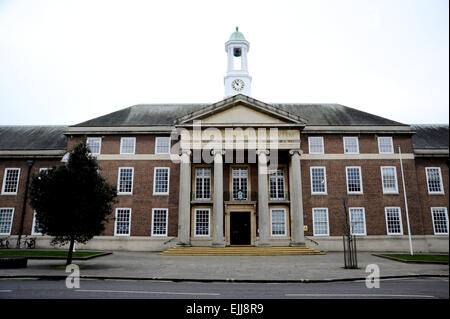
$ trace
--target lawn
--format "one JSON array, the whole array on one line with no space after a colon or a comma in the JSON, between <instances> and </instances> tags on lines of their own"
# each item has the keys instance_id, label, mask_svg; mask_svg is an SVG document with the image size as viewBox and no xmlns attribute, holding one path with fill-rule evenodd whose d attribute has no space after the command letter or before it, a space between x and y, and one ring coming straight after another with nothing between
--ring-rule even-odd
<instances>
[{"instance_id":1,"label":"lawn","mask_svg":"<svg viewBox=\"0 0 450 319\"><path fill-rule=\"evenodd\" d=\"M448 263L449 261L449 256L447 255L443 255L423 254L412 255L406 254L382 254L382 256L392 257L406 261L411 261L438 262L444 262Z\"/></svg>"},{"instance_id":2,"label":"lawn","mask_svg":"<svg viewBox=\"0 0 450 319\"><path fill-rule=\"evenodd\" d=\"M19 257L40 258L67 258L68 251L64 250L28 250L6 249L4 250L0 250L0 257ZM73 252L73 258L86 258L104 254L104 252L81 251Z\"/></svg>"}]
</instances>

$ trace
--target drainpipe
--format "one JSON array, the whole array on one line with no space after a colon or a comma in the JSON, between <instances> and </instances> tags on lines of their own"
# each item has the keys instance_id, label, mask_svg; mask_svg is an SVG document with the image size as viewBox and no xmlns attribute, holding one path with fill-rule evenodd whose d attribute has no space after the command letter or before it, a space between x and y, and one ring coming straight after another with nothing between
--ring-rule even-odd
<instances>
[{"instance_id":1,"label":"drainpipe","mask_svg":"<svg viewBox=\"0 0 450 319\"><path fill-rule=\"evenodd\" d=\"M402 179L403 188L404 196L405 207L407 223L408 232L410 251L410 255L413 255L412 241L411 237L411 233L410 226L408 208L407 199L406 188L405 184L403 167L402 160L402 155L400 146L398 146L400 162Z\"/></svg>"},{"instance_id":2,"label":"drainpipe","mask_svg":"<svg viewBox=\"0 0 450 319\"><path fill-rule=\"evenodd\" d=\"M26 210L26 206L27 202L28 192L30 177L31 169L35 161L31 160L27 160L28 168L27 176L25 190L21 218L19 231L16 248L20 248L20 243L23 231L24 225L24 221Z\"/></svg>"}]
</instances>

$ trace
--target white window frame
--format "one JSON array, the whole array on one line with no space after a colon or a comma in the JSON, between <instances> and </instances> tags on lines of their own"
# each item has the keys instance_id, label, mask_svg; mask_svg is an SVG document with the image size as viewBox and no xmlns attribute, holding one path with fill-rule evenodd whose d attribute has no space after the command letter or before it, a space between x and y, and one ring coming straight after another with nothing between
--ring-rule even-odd
<instances>
[{"instance_id":1,"label":"white window frame","mask_svg":"<svg viewBox=\"0 0 450 319\"><path fill-rule=\"evenodd\" d=\"M232 200L235 201L241 201L238 197L238 192L235 193L234 184L234 178L235 178L239 179L239 184L243 184L242 181L245 177L245 186L246 191L242 200L248 200L249 198L249 168L247 167L232 167L231 172L231 178L232 196ZM243 173L239 173L239 177L234 177L232 172L236 170L243 171L247 172L246 173L246 177Z\"/></svg>"},{"instance_id":2,"label":"white window frame","mask_svg":"<svg viewBox=\"0 0 450 319\"><path fill-rule=\"evenodd\" d=\"M20 179L21 169L19 168L5 168L3 180L2 191L2 195L17 195L19 187L19 183ZM6 180L8 173L8 171L12 171L13 170L18 170L17 180L15 188L17 190L14 192L9 192L5 191L6 185Z\"/></svg>"},{"instance_id":3,"label":"white window frame","mask_svg":"<svg viewBox=\"0 0 450 319\"><path fill-rule=\"evenodd\" d=\"M101 154L102 138L100 137L87 137L86 142L87 145L89 146L89 140L98 140L99 142L99 149L98 153L96 152L97 153L92 152L92 149L91 151L90 146L89 148L91 152L90 154L94 155L98 155Z\"/></svg>"},{"instance_id":4,"label":"white window frame","mask_svg":"<svg viewBox=\"0 0 450 319\"><path fill-rule=\"evenodd\" d=\"M120 195L131 195L133 194L134 178L134 167L119 167L118 170L118 175L117 190L117 194ZM120 192L120 184L121 170L124 169L130 169L132 170L131 181L131 191L129 192Z\"/></svg>"},{"instance_id":5,"label":"white window frame","mask_svg":"<svg viewBox=\"0 0 450 319\"><path fill-rule=\"evenodd\" d=\"M447 208L445 207L431 207L431 216L432 220L433 228L434 235L449 235L449 222ZM437 209L444 210L444 214L446 219L447 232L445 233L436 233L435 221L434 214L434 210L436 210Z\"/></svg>"},{"instance_id":6,"label":"white window frame","mask_svg":"<svg viewBox=\"0 0 450 319\"><path fill-rule=\"evenodd\" d=\"M152 211L152 219L151 232L151 236L156 237L167 237L168 233L168 208L153 208ZM156 210L163 211L165 211L165 233L163 234L155 234L154 230L155 222L155 212Z\"/></svg>"},{"instance_id":7,"label":"white window frame","mask_svg":"<svg viewBox=\"0 0 450 319\"><path fill-rule=\"evenodd\" d=\"M194 237L210 237L211 235L211 209L209 208L195 208L194 211ZM197 234L197 212L200 211L208 211L208 234Z\"/></svg>"},{"instance_id":8,"label":"white window frame","mask_svg":"<svg viewBox=\"0 0 450 319\"><path fill-rule=\"evenodd\" d=\"M275 169L275 172L273 172L268 176L269 180L269 196L270 200L276 201L277 200L285 200L286 198L286 184L285 171L284 167L279 167ZM276 197L272 197L271 186L271 179L273 180L274 178L275 182L275 193ZM280 179L282 178L283 195L285 196L281 197L279 194L279 187L278 187L280 183L279 179ZM281 170L283 175L279 177L278 172L280 170ZM275 176L272 176L273 173L275 173Z\"/></svg>"},{"instance_id":9,"label":"white window frame","mask_svg":"<svg viewBox=\"0 0 450 319\"><path fill-rule=\"evenodd\" d=\"M346 166L346 180L347 194L363 194L363 187L362 174L362 170L360 166ZM348 169L352 169L353 168L358 168L359 172L359 177L361 191L350 191L349 188L349 182Z\"/></svg>"},{"instance_id":10,"label":"white window frame","mask_svg":"<svg viewBox=\"0 0 450 319\"><path fill-rule=\"evenodd\" d=\"M327 195L327 184L326 167L324 166L311 166L310 169L310 175L311 193L313 195ZM313 169L323 169L324 177L324 188L325 188L324 192L320 192L314 191L313 184Z\"/></svg>"},{"instance_id":11,"label":"white window frame","mask_svg":"<svg viewBox=\"0 0 450 319\"><path fill-rule=\"evenodd\" d=\"M394 149L393 138L390 136L380 136L377 138L378 142L378 146L379 154L392 154L394 153ZM381 148L381 143L379 142L383 139L390 139L390 143L391 149L390 151L382 151Z\"/></svg>"},{"instance_id":12,"label":"white window frame","mask_svg":"<svg viewBox=\"0 0 450 319\"><path fill-rule=\"evenodd\" d=\"M324 140L323 136L311 136L309 137L308 138L308 142L309 154L323 154L325 153L324 148ZM318 152L316 151L312 151L311 148L312 140L321 140L322 151Z\"/></svg>"},{"instance_id":13,"label":"white window frame","mask_svg":"<svg viewBox=\"0 0 450 319\"><path fill-rule=\"evenodd\" d=\"M313 236L329 236L330 231L329 230L329 217L328 208L324 207L319 207L315 208L312 208L313 224ZM325 210L326 214L327 224L327 233L325 234L317 234L316 232L315 221L316 217L315 216L315 212L319 210Z\"/></svg>"},{"instance_id":14,"label":"white window frame","mask_svg":"<svg viewBox=\"0 0 450 319\"><path fill-rule=\"evenodd\" d=\"M120 154L124 154L133 155L135 154L136 146L136 137L121 137L120 148ZM133 141L133 148L132 152L124 152L123 149L125 141Z\"/></svg>"},{"instance_id":15,"label":"white window frame","mask_svg":"<svg viewBox=\"0 0 450 319\"><path fill-rule=\"evenodd\" d=\"M360 236L366 236L367 234L366 221L365 212L365 208L363 207L350 207L349 210L349 218L351 235ZM354 210L358 210L362 210L363 221L364 229L364 233L360 233L356 234L353 232L352 221L352 216L351 211Z\"/></svg>"},{"instance_id":16,"label":"white window frame","mask_svg":"<svg viewBox=\"0 0 450 319\"><path fill-rule=\"evenodd\" d=\"M194 172L194 196L195 200L200 200L198 201L205 200L211 200L212 190L212 171L211 167L195 167ZM202 189L201 189L203 198L198 197L197 186L197 179L202 179ZM210 174L210 176L209 177L203 176L205 175L199 176L197 176L197 170L205 170L205 169L209 170ZM206 189L204 180L209 178L209 197L208 198L204 197L205 195L205 189Z\"/></svg>"},{"instance_id":17,"label":"white window frame","mask_svg":"<svg viewBox=\"0 0 450 319\"><path fill-rule=\"evenodd\" d=\"M428 194L437 194L441 195L444 194L444 187L442 177L441 168L439 167L425 167L425 171L426 177L427 186ZM428 171L432 169L437 169L439 174L439 179L441 191L431 191L430 189L429 182L429 178Z\"/></svg>"},{"instance_id":18,"label":"white window frame","mask_svg":"<svg viewBox=\"0 0 450 319\"><path fill-rule=\"evenodd\" d=\"M344 153L347 154L359 154L359 138L356 136L344 136L343 139L343 143ZM355 152L347 151L346 144L346 139L347 141L352 140L356 140L356 150Z\"/></svg>"},{"instance_id":19,"label":"white window frame","mask_svg":"<svg viewBox=\"0 0 450 319\"><path fill-rule=\"evenodd\" d=\"M271 208L270 211L270 231L271 237L286 237L287 235L287 215L286 208ZM283 234L274 234L273 231L273 212L274 210L279 211L283 211L284 219L284 227Z\"/></svg>"},{"instance_id":20,"label":"white window frame","mask_svg":"<svg viewBox=\"0 0 450 319\"><path fill-rule=\"evenodd\" d=\"M114 236L123 237L129 237L131 234L131 227L132 209L130 208L116 208L115 215L114 232ZM117 215L119 210L127 210L129 211L128 230L128 234L118 234L117 231Z\"/></svg>"},{"instance_id":21,"label":"white window frame","mask_svg":"<svg viewBox=\"0 0 450 319\"><path fill-rule=\"evenodd\" d=\"M5 233L1 233L0 231L0 235L10 235L11 233L12 228L14 219L14 215L15 209L14 207L0 207L0 210L12 210L12 212L11 219L9 227L9 232Z\"/></svg>"},{"instance_id":22,"label":"white window frame","mask_svg":"<svg viewBox=\"0 0 450 319\"><path fill-rule=\"evenodd\" d=\"M170 185L170 167L154 167L153 186L153 195L169 195ZM156 192L156 173L158 169L163 169L167 170L167 192ZM181 189L180 191L182 191Z\"/></svg>"},{"instance_id":23,"label":"white window frame","mask_svg":"<svg viewBox=\"0 0 450 319\"><path fill-rule=\"evenodd\" d=\"M34 209L33 214L33 222L32 224L31 235L38 235L36 236L44 235L40 232L35 232L36 222L36 212Z\"/></svg>"},{"instance_id":24,"label":"white window frame","mask_svg":"<svg viewBox=\"0 0 450 319\"><path fill-rule=\"evenodd\" d=\"M403 228L402 219L401 208L399 207L385 207L385 213L386 229L387 235L398 236L404 235L403 234ZM396 209L398 214L399 221L400 233L394 233L389 231L388 216L388 210L391 209Z\"/></svg>"},{"instance_id":25,"label":"white window frame","mask_svg":"<svg viewBox=\"0 0 450 319\"><path fill-rule=\"evenodd\" d=\"M171 144L171 137L156 137L155 140L155 151L154 149L155 154L170 154ZM167 140L168 138L168 152L158 152L158 142L162 140Z\"/></svg>"},{"instance_id":26,"label":"white window frame","mask_svg":"<svg viewBox=\"0 0 450 319\"><path fill-rule=\"evenodd\" d=\"M381 166L380 168L382 184L383 194L399 194L398 185L397 173L396 168L395 166ZM394 169L395 188L395 190L386 190L385 187L384 182L384 178L383 169Z\"/></svg>"}]
</instances>

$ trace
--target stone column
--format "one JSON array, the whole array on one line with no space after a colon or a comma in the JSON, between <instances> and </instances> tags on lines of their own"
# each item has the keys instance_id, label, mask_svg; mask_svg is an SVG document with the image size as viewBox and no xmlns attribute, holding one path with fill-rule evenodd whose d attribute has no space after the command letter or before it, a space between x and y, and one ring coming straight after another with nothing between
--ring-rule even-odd
<instances>
[{"instance_id":1,"label":"stone column","mask_svg":"<svg viewBox=\"0 0 450 319\"><path fill-rule=\"evenodd\" d=\"M191 185L191 166L190 159L191 151L185 149L180 151L181 154L180 171L179 203L178 222L178 245L183 246L190 246L190 215Z\"/></svg>"},{"instance_id":2,"label":"stone column","mask_svg":"<svg viewBox=\"0 0 450 319\"><path fill-rule=\"evenodd\" d=\"M269 245L268 238L269 240L269 224L268 219L269 219L268 196L267 157L269 150L257 150L258 158L258 217L259 239L259 246L265 246Z\"/></svg>"},{"instance_id":3,"label":"stone column","mask_svg":"<svg viewBox=\"0 0 450 319\"><path fill-rule=\"evenodd\" d=\"M303 208L302 193L301 170L300 156L303 152L299 149L295 149L288 151L291 156L291 184L290 191L291 213L292 218L293 222L292 237L291 246L301 246L305 245L304 230L304 223Z\"/></svg>"},{"instance_id":4,"label":"stone column","mask_svg":"<svg viewBox=\"0 0 450 319\"><path fill-rule=\"evenodd\" d=\"M225 246L223 227L224 201L223 203L223 155L226 153L222 150L213 150L212 153L214 157L214 173L213 180L214 178L213 201L213 240L212 245L214 246L221 247Z\"/></svg>"}]
</instances>

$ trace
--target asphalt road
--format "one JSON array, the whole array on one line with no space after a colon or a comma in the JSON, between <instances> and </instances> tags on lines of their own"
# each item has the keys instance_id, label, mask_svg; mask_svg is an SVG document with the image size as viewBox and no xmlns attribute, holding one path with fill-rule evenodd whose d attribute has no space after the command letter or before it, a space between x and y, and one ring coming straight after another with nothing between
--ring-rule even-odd
<instances>
[{"instance_id":1,"label":"asphalt road","mask_svg":"<svg viewBox=\"0 0 450 319\"><path fill-rule=\"evenodd\" d=\"M299 299L437 299L449 299L449 283L448 278L409 278L407 279L399 279L381 280L379 288L367 289L365 281L347 282L287 284L279 283L275 284L261 283L206 283L184 282L142 281L118 280L81 280L79 288L67 289L65 280L7 279L0 280L0 299L101 299Z\"/></svg>"}]
</instances>

